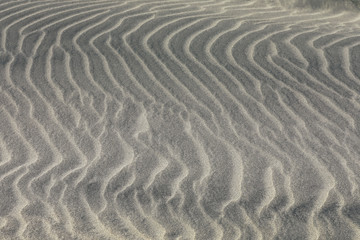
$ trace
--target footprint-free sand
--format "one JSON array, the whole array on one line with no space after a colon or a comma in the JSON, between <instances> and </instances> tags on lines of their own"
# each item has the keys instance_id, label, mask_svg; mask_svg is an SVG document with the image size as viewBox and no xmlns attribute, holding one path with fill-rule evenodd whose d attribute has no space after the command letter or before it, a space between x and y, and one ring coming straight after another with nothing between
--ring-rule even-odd
<instances>
[{"instance_id":1,"label":"footprint-free sand","mask_svg":"<svg viewBox=\"0 0 360 240\"><path fill-rule=\"evenodd\" d=\"M360 239L360 15L358 10L291 8L282 1L258 0L191 0L81 1L9 1L0 1L0 240L11 240L131 240L194 239L199 240L266 239L291 240L297 239L342 240Z\"/></svg>"}]
</instances>

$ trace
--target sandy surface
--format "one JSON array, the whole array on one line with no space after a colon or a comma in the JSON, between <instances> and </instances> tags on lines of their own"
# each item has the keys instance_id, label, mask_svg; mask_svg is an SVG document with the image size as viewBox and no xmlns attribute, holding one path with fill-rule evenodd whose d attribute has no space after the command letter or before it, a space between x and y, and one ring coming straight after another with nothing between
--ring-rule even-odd
<instances>
[{"instance_id":1,"label":"sandy surface","mask_svg":"<svg viewBox=\"0 0 360 240\"><path fill-rule=\"evenodd\" d=\"M0 1L0 239L82 240L133 239L198 239L202 240L263 239L312 239L337 240L360 239L360 14L355 11L337 11L285 8L284 1L246 0L228 0L168 1L144 0L135 1Z\"/></svg>"}]
</instances>

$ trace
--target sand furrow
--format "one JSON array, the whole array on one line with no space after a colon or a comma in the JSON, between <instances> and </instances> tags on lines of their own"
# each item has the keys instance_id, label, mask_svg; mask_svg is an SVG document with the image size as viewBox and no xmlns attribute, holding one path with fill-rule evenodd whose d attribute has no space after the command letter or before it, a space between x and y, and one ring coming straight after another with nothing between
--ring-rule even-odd
<instances>
[{"instance_id":1,"label":"sand furrow","mask_svg":"<svg viewBox=\"0 0 360 240\"><path fill-rule=\"evenodd\" d=\"M335 1L201 0L160 1L154 0L118 1L6 1L0 2L0 239L205 239L358 239L360 235L360 163L360 64L359 18L355 0L338 5Z\"/></svg>"}]
</instances>

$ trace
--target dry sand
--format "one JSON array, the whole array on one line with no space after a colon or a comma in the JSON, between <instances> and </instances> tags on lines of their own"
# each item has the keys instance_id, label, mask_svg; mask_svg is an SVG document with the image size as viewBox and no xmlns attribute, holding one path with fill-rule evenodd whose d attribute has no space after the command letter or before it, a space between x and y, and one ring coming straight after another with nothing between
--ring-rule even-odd
<instances>
[{"instance_id":1,"label":"dry sand","mask_svg":"<svg viewBox=\"0 0 360 240\"><path fill-rule=\"evenodd\" d=\"M130 239L197 239L201 240L264 239L312 239L337 240L360 239L360 12L285 8L284 1L256 0L186 0L174 1L140 0L136 1L0 1L0 239L81 240Z\"/></svg>"}]
</instances>

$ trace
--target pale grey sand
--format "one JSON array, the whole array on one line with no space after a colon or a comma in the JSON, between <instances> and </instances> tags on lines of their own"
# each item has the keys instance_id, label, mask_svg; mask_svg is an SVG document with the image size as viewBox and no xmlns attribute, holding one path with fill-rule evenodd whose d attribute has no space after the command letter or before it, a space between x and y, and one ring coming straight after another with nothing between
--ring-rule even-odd
<instances>
[{"instance_id":1,"label":"pale grey sand","mask_svg":"<svg viewBox=\"0 0 360 240\"><path fill-rule=\"evenodd\" d=\"M11 1L0 1L0 239L75 239L155 239L225 239L332 239L337 240L360 239L360 14L351 3L341 4L337 1L197 0L163 1L157 0L119 1Z\"/></svg>"}]
</instances>

